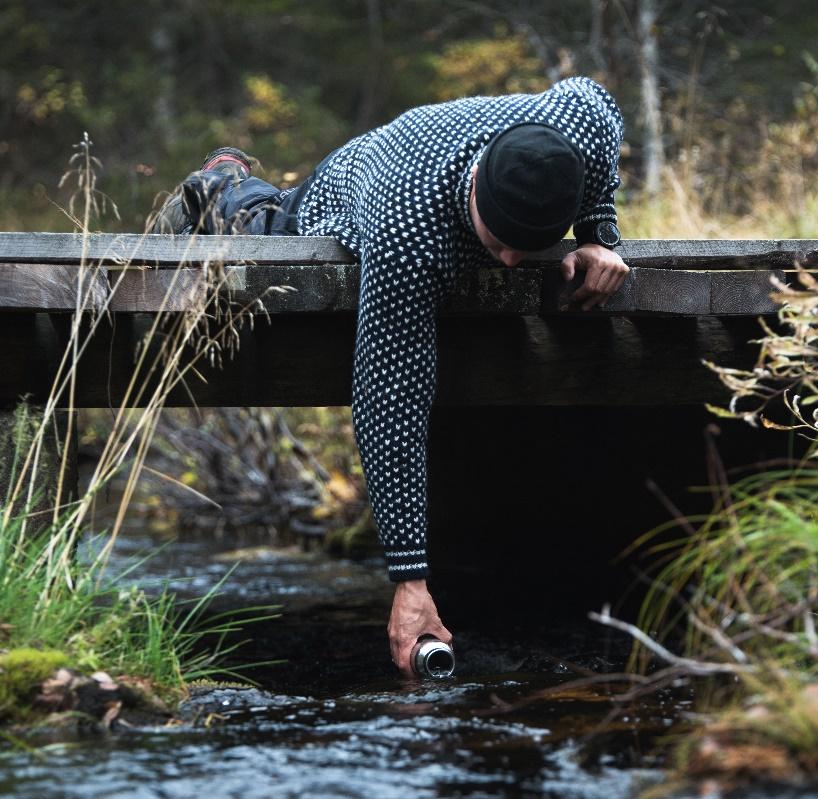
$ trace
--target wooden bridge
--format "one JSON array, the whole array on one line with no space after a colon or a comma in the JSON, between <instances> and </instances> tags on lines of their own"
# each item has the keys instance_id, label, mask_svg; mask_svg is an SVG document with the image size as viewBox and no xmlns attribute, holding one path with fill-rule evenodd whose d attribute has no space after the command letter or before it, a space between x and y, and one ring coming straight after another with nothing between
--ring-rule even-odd
<instances>
[{"instance_id":1,"label":"wooden bridge","mask_svg":"<svg viewBox=\"0 0 818 799\"><path fill-rule=\"evenodd\" d=\"M757 332L756 317L776 311L770 297L772 274L781 279L794 263L818 261L818 241L656 241L627 241L618 251L632 269L625 284L605 308L583 313L566 299L585 276L580 272L572 285L565 285L557 266L574 243L565 241L518 268L467 269L439 323L439 404L452 406L679 405L718 400L723 394L717 379L700 364L703 358L734 367L751 365L755 352L746 342ZM106 301L111 312L83 358L77 398L78 406L95 407L116 403L128 381L134 349L157 310L184 311L203 291L202 263L223 262L236 303L248 303L271 286L292 286L293 292L265 294L263 302L272 319L243 332L239 357L201 382L173 395L170 404L211 406L348 404L360 268L334 240L321 238L185 237L96 234L85 240L74 234L3 233L0 240L0 401L8 407L22 394L44 399L65 345L67 315L75 309L79 262L99 264L94 291L98 307ZM172 294L166 291L177 265L185 265Z\"/></svg>"},{"instance_id":2,"label":"wooden bridge","mask_svg":"<svg viewBox=\"0 0 818 799\"><path fill-rule=\"evenodd\" d=\"M605 308L583 313L567 300L584 276L565 286L557 267L574 242L564 242L515 268L467 269L438 323L439 389L430 431L430 505L433 570L449 586L475 568L496 575L498 562L512 564L514 577L504 588L529 608L532 581L582 593L590 608L596 597L612 598L610 560L625 544L669 515L644 486L653 479L676 504L693 511L685 487L706 482L702 430L711 420L701 403L725 400L724 388L701 360L737 367L753 366L757 354L758 316L775 314L770 277L786 280L795 263L818 264L818 241L627 241L618 251L632 269L624 286ZM203 263L224 263L234 300L244 304L260 296L270 317L242 330L239 354L221 370L203 367L205 381L192 381L171 396L171 405L230 406L349 405L359 267L332 239L311 238L138 236L7 233L0 235L0 401L8 409L24 394L43 402L65 347L81 262L97 264L92 302L109 308L80 363L75 403L82 408L118 404L129 381L135 348L159 309L183 313L204 291ZM742 464L788 453L786 437L732 423L724 426L720 446L729 464ZM454 606L475 610L497 596L469 580ZM269 286L289 286L287 293L264 293Z\"/></svg>"}]
</instances>

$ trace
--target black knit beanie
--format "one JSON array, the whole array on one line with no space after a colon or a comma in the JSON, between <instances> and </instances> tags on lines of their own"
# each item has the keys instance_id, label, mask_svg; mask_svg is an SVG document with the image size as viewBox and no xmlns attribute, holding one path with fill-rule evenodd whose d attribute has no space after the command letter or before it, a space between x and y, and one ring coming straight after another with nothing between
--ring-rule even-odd
<instances>
[{"instance_id":1,"label":"black knit beanie","mask_svg":"<svg viewBox=\"0 0 818 799\"><path fill-rule=\"evenodd\" d=\"M531 251L543 249L556 243L565 236L578 213L583 195L585 165L582 153L566 136L548 125L537 123L521 123L497 134L489 143L479 162L475 189L477 210L488 230L503 244L516 250Z\"/></svg>"}]
</instances>

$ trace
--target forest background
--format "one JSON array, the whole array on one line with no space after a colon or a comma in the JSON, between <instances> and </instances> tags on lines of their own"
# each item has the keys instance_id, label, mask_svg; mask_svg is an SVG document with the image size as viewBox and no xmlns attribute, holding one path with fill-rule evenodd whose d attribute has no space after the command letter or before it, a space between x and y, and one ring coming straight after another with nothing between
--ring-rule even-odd
<instances>
[{"instance_id":1,"label":"forest background","mask_svg":"<svg viewBox=\"0 0 818 799\"><path fill-rule=\"evenodd\" d=\"M208 150L226 144L242 147L262 162L257 174L283 186L299 183L325 154L354 135L385 122L411 106L467 95L544 91L557 80L576 74L593 76L613 92L623 111L627 131L621 159L620 220L625 237L815 237L818 221L818 17L813 0L743 0L658 2L654 0L445 0L179 0L175 2L3 0L0 15L0 228L8 230L72 230L58 183L74 145L87 130L105 167L100 186L117 204L120 212L96 223L105 231L139 231L155 200L197 167Z\"/></svg>"}]
</instances>

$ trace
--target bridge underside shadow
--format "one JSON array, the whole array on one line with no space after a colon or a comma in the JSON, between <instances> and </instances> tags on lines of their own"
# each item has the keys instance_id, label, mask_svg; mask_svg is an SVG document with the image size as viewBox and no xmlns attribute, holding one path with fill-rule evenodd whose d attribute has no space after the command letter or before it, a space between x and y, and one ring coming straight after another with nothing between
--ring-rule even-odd
<instances>
[{"instance_id":1,"label":"bridge underside shadow","mask_svg":"<svg viewBox=\"0 0 818 799\"><path fill-rule=\"evenodd\" d=\"M447 619L477 613L508 619L506 610L537 617L568 610L581 613L623 596L639 559L613 564L615 557L636 538L671 517L669 512L645 486L649 478L686 514L707 511L710 498L686 489L708 483L703 429L716 420L703 409L703 402L725 403L729 396L702 359L736 368L753 368L760 329L755 318L679 317L556 318L502 317L441 317L438 346L439 390L431 424L430 457L431 560L435 591ZM171 392L167 405L232 406L344 405L350 402L355 317L346 314L279 314L241 330L239 355L219 369L200 363L201 380L191 379ZM70 316L21 313L0 315L0 407L12 408L23 394L36 403L45 402L64 351ZM103 319L79 362L76 407L115 407L129 396L136 348L154 321L149 314L115 314ZM787 456L789 443L786 434L754 430L739 422L723 422L717 442L728 468Z\"/></svg>"},{"instance_id":2,"label":"bridge underside shadow","mask_svg":"<svg viewBox=\"0 0 818 799\"><path fill-rule=\"evenodd\" d=\"M644 552L619 561L617 556L639 536L673 517L647 484L650 479L685 515L706 512L713 506L710 493L689 489L708 485L705 428L717 421L701 406L671 407L551 407L434 408L431 426L430 467L430 508L432 584L443 617L455 625L479 617L503 625L523 617L532 619L584 614L605 602L635 604L645 591L636 581L636 571L646 569L650 561ZM787 434L753 429L741 422L720 420L714 440L728 471L789 456L792 442ZM683 535L679 528L667 535Z\"/></svg>"}]
</instances>

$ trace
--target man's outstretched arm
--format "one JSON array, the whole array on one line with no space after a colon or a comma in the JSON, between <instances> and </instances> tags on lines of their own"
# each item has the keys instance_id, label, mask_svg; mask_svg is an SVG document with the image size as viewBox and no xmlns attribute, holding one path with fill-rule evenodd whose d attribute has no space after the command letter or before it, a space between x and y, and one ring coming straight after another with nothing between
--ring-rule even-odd
<instances>
[{"instance_id":1,"label":"man's outstretched arm","mask_svg":"<svg viewBox=\"0 0 818 799\"><path fill-rule=\"evenodd\" d=\"M390 579L397 584L388 630L392 658L403 673L410 674L409 654L420 635L431 634L449 643L452 635L442 624L427 588L427 452L428 420L435 389L436 371L435 310L441 287L440 268L419 260L399 259L386 244L362 251L362 275L353 377L353 422L373 510L386 557Z\"/></svg>"}]
</instances>

